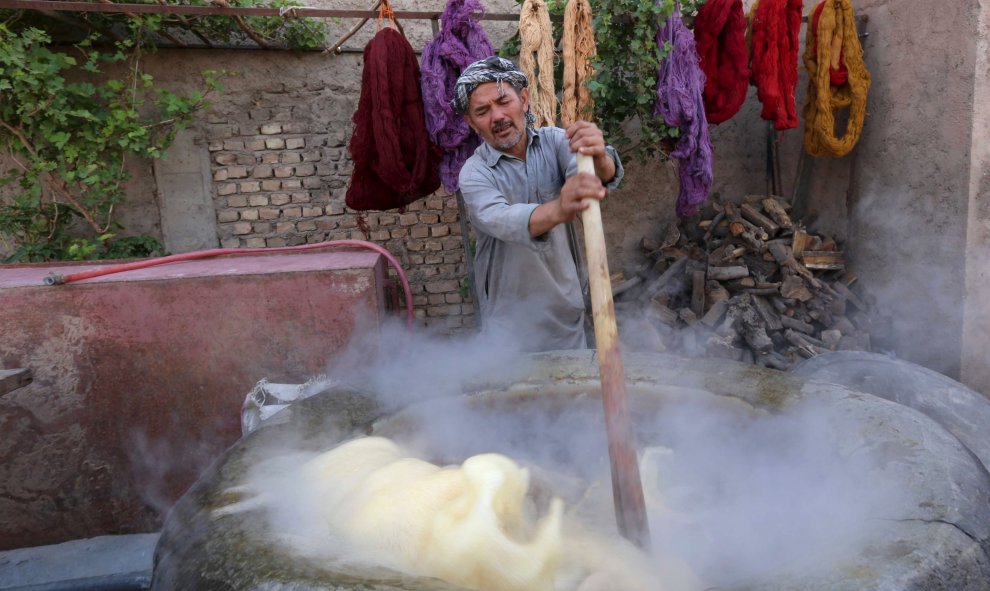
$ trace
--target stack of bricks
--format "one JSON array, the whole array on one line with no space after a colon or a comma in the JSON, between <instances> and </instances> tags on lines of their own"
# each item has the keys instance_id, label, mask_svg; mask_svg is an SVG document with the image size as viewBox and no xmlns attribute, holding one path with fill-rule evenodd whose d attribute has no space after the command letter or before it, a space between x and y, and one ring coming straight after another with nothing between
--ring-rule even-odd
<instances>
[{"instance_id":1,"label":"stack of bricks","mask_svg":"<svg viewBox=\"0 0 990 591\"><path fill-rule=\"evenodd\" d=\"M468 294L462 234L456 199L441 192L412 203L403 211L365 212L368 235L358 228L358 213L344 206L344 197L352 168L343 134L331 135L317 125L293 119L293 107L278 108L262 107L240 113L209 113L208 126L218 233L222 247L263 247L290 246L339 239L369 240L385 247L399 259L410 280L415 316L419 324L451 334L475 327L474 308Z\"/></svg>"}]
</instances>

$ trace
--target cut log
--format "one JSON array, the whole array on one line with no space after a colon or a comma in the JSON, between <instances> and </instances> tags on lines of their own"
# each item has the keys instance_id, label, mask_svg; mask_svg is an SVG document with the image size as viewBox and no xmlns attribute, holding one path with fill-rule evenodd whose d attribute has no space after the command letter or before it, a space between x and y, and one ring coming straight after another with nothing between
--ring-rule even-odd
<instances>
[{"instance_id":1,"label":"cut log","mask_svg":"<svg viewBox=\"0 0 990 591\"><path fill-rule=\"evenodd\" d=\"M824 270L843 270L845 267L843 253L838 251L814 251L804 250L801 255L801 259L807 269Z\"/></svg>"},{"instance_id":2,"label":"cut log","mask_svg":"<svg viewBox=\"0 0 990 591\"><path fill-rule=\"evenodd\" d=\"M665 270L661 276L647 284L642 296L643 301L651 299L665 286L673 279L681 274L688 261L688 256L681 256Z\"/></svg>"},{"instance_id":3,"label":"cut log","mask_svg":"<svg viewBox=\"0 0 990 591\"><path fill-rule=\"evenodd\" d=\"M647 237L643 237L640 242L640 248L647 253L654 253L660 249L660 244L655 240Z\"/></svg>"},{"instance_id":4,"label":"cut log","mask_svg":"<svg viewBox=\"0 0 990 591\"><path fill-rule=\"evenodd\" d=\"M643 280L641 276L637 275L629 279L613 285L612 289L613 297L617 296L626 292L633 287L641 283Z\"/></svg>"},{"instance_id":5,"label":"cut log","mask_svg":"<svg viewBox=\"0 0 990 591\"><path fill-rule=\"evenodd\" d=\"M809 235L802 230L795 230L792 240L792 252L794 256L798 256L811 244L811 239Z\"/></svg>"},{"instance_id":6,"label":"cut log","mask_svg":"<svg viewBox=\"0 0 990 591\"><path fill-rule=\"evenodd\" d=\"M764 211L782 230L788 230L793 227L793 223L783 206L780 202L772 198L765 198L760 201Z\"/></svg>"},{"instance_id":7,"label":"cut log","mask_svg":"<svg viewBox=\"0 0 990 591\"><path fill-rule=\"evenodd\" d=\"M681 308L678 313L678 317L689 326L693 326L698 323L698 316L689 308Z\"/></svg>"},{"instance_id":8,"label":"cut log","mask_svg":"<svg viewBox=\"0 0 990 591\"><path fill-rule=\"evenodd\" d=\"M661 244L661 248L668 248L677 245L681 237L681 233L677 225L673 223L668 226Z\"/></svg>"},{"instance_id":9,"label":"cut log","mask_svg":"<svg viewBox=\"0 0 990 591\"><path fill-rule=\"evenodd\" d=\"M756 281L751 277L743 277L743 278L727 282L726 287L733 291L737 291L755 288Z\"/></svg>"},{"instance_id":10,"label":"cut log","mask_svg":"<svg viewBox=\"0 0 990 591\"><path fill-rule=\"evenodd\" d=\"M865 302L849 289L845 284L840 281L835 281L831 286L838 295L854 305L858 310L865 311L867 308Z\"/></svg>"},{"instance_id":11,"label":"cut log","mask_svg":"<svg viewBox=\"0 0 990 591\"><path fill-rule=\"evenodd\" d=\"M747 204L740 205L740 210L743 217L763 230L771 237L776 235L780 231L780 226L768 217L762 214L758 209L751 205Z\"/></svg>"},{"instance_id":12,"label":"cut log","mask_svg":"<svg viewBox=\"0 0 990 591\"><path fill-rule=\"evenodd\" d=\"M646 316L667 326L674 327L677 323L677 313L672 310L663 303L655 300L652 300L646 310Z\"/></svg>"},{"instance_id":13,"label":"cut log","mask_svg":"<svg viewBox=\"0 0 990 591\"><path fill-rule=\"evenodd\" d=\"M783 279L780 291L781 295L785 298L791 299L795 299L802 302L810 301L814 296L808 289L801 278L793 275L786 275Z\"/></svg>"},{"instance_id":14,"label":"cut log","mask_svg":"<svg viewBox=\"0 0 990 591\"><path fill-rule=\"evenodd\" d=\"M724 281L743 278L749 276L749 269L745 266L716 267L708 266L708 278L720 281Z\"/></svg>"},{"instance_id":15,"label":"cut log","mask_svg":"<svg viewBox=\"0 0 990 591\"><path fill-rule=\"evenodd\" d=\"M820 288L820 283L813 275L810 270L796 260L793 256L789 247L779 242L770 242L767 246L769 250L779 264L792 270L809 281L812 286L816 288Z\"/></svg>"},{"instance_id":16,"label":"cut log","mask_svg":"<svg viewBox=\"0 0 990 591\"><path fill-rule=\"evenodd\" d=\"M706 282L706 300L709 305L713 305L717 302L727 300L731 297L727 289L720 283L717 281L711 280Z\"/></svg>"},{"instance_id":17,"label":"cut log","mask_svg":"<svg viewBox=\"0 0 990 591\"><path fill-rule=\"evenodd\" d=\"M813 335L815 331L814 327L810 324L797 319L786 316L781 316L779 319L782 325L787 328L809 335Z\"/></svg>"},{"instance_id":18,"label":"cut log","mask_svg":"<svg viewBox=\"0 0 990 591\"><path fill-rule=\"evenodd\" d=\"M705 270L692 271L692 282L691 309L697 317L701 317L704 313L705 305L705 293L706 281Z\"/></svg>"},{"instance_id":19,"label":"cut log","mask_svg":"<svg viewBox=\"0 0 990 591\"><path fill-rule=\"evenodd\" d=\"M767 329L772 331L781 330L783 326L780 319L766 299L757 295L752 295L752 301L756 310L765 323Z\"/></svg>"},{"instance_id":20,"label":"cut log","mask_svg":"<svg viewBox=\"0 0 990 591\"><path fill-rule=\"evenodd\" d=\"M729 306L728 300L719 300L714 303L708 311L701 319L702 324L712 327L720 321L725 314Z\"/></svg>"},{"instance_id":21,"label":"cut log","mask_svg":"<svg viewBox=\"0 0 990 591\"><path fill-rule=\"evenodd\" d=\"M829 349L834 351L838 346L843 335L840 331L832 329L821 331L821 339Z\"/></svg>"}]
</instances>

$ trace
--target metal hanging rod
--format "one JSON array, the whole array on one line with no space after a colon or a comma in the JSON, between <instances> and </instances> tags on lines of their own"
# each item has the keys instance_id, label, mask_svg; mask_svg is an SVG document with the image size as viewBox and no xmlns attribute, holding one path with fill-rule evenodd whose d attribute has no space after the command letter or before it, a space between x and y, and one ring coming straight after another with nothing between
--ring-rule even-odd
<instances>
[{"instance_id":1,"label":"metal hanging rod","mask_svg":"<svg viewBox=\"0 0 990 591\"><path fill-rule=\"evenodd\" d=\"M0 9L16 9L82 12L127 13L222 16L269 16L331 18L378 18L378 10L345 10L298 7L273 8L267 7L238 7L150 4L96 3L54 0L0 0ZM417 11L394 11L395 17L401 19L439 20L443 12ZM479 13L477 17L481 20L498 21L519 21L519 13Z\"/></svg>"}]
</instances>

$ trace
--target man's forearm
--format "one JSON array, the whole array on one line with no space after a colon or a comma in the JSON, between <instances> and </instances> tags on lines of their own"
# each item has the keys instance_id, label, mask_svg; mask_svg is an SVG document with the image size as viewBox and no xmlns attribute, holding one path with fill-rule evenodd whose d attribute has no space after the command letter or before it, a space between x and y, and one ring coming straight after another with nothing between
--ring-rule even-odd
<instances>
[{"instance_id":1,"label":"man's forearm","mask_svg":"<svg viewBox=\"0 0 990 591\"><path fill-rule=\"evenodd\" d=\"M558 198L540 205L534 209L529 219L529 232L532 237L538 237L548 232L557 225L567 221L563 215L560 206L560 198Z\"/></svg>"}]
</instances>

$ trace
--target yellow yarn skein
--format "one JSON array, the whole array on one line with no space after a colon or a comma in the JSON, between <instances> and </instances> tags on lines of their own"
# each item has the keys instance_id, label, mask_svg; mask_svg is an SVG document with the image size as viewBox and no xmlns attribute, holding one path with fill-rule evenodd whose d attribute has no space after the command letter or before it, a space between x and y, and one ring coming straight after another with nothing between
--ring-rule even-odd
<instances>
[{"instance_id":1,"label":"yellow yarn skein","mask_svg":"<svg viewBox=\"0 0 990 591\"><path fill-rule=\"evenodd\" d=\"M809 75L809 84L804 113L805 124L804 135L804 145L807 152L814 156L826 156L841 157L848 153L858 141L861 134L866 114L866 102L871 80L863 59L863 50L858 38L852 6L850 0L825 0L818 24L816 38L810 15L803 60ZM830 67L838 69L840 51L848 72L848 81L840 86L832 86L830 79ZM841 138L835 135L835 112L845 108L850 109L846 130Z\"/></svg>"}]
</instances>

